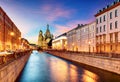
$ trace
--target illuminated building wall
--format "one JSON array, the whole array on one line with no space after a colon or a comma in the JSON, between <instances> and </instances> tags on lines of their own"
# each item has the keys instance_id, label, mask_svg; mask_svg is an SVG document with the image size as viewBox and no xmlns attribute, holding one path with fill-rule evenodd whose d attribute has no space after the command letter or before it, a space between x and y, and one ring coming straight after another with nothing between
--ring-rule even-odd
<instances>
[{"instance_id":1,"label":"illuminated building wall","mask_svg":"<svg viewBox=\"0 0 120 82\"><path fill-rule=\"evenodd\" d=\"M67 40L66 33L63 34L55 38L52 42L52 49L61 50L67 50Z\"/></svg>"},{"instance_id":2,"label":"illuminated building wall","mask_svg":"<svg viewBox=\"0 0 120 82\"><path fill-rule=\"evenodd\" d=\"M11 20L6 14L0 6L0 51L9 50L15 50L20 48L20 46L21 32L19 30Z\"/></svg>"},{"instance_id":3,"label":"illuminated building wall","mask_svg":"<svg viewBox=\"0 0 120 82\"><path fill-rule=\"evenodd\" d=\"M86 52L90 51L89 50L89 48L88 41L89 43L89 39L88 35L89 37L88 33L89 29L88 31L89 27L90 26L86 25L84 26L79 29L80 31L80 39L79 43L80 41L79 45L80 49L79 47L79 51Z\"/></svg>"},{"instance_id":4,"label":"illuminated building wall","mask_svg":"<svg viewBox=\"0 0 120 82\"><path fill-rule=\"evenodd\" d=\"M96 22L91 22L93 23L89 23L88 26L88 45L90 49L90 52L96 52Z\"/></svg>"},{"instance_id":5,"label":"illuminated building wall","mask_svg":"<svg viewBox=\"0 0 120 82\"><path fill-rule=\"evenodd\" d=\"M95 30L96 24L97 23L93 22L85 25L79 25L79 23L77 27L73 29L68 32L67 33L67 37L68 47L67 45L68 49L68 50L73 51L90 52L95 52L96 50L95 43L96 45L95 41L96 43L95 39L96 35L95 36L96 30L95 32L96 28Z\"/></svg>"},{"instance_id":6,"label":"illuminated building wall","mask_svg":"<svg viewBox=\"0 0 120 82\"><path fill-rule=\"evenodd\" d=\"M96 50L95 43L96 45L95 41L96 43L95 39L96 35L96 30L95 32L96 28L95 30L96 24L97 23L93 22L88 24L87 24L78 29L77 28L76 35L77 39L78 51L87 52L95 52Z\"/></svg>"},{"instance_id":7,"label":"illuminated building wall","mask_svg":"<svg viewBox=\"0 0 120 82\"><path fill-rule=\"evenodd\" d=\"M100 11L95 15L96 19L96 42L97 40L96 45L96 51L102 53L109 52L116 53L120 53L120 2L119 0L115 2L114 2L110 5L108 5L104 8L102 10L98 10Z\"/></svg>"},{"instance_id":8,"label":"illuminated building wall","mask_svg":"<svg viewBox=\"0 0 120 82\"><path fill-rule=\"evenodd\" d=\"M4 45L3 41L4 43L4 37L3 39L4 35L4 28L2 27L4 27L3 14L4 14L0 8L0 51L3 50L4 50Z\"/></svg>"},{"instance_id":9,"label":"illuminated building wall","mask_svg":"<svg viewBox=\"0 0 120 82\"><path fill-rule=\"evenodd\" d=\"M76 28L73 29L67 32L67 50L70 51L77 51L78 50L78 46L76 44Z\"/></svg>"}]
</instances>

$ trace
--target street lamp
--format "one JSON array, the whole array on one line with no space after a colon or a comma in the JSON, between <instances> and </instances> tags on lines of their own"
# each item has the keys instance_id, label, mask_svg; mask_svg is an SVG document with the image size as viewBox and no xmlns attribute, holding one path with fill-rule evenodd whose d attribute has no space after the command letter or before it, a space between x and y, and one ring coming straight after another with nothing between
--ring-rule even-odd
<instances>
[{"instance_id":1,"label":"street lamp","mask_svg":"<svg viewBox=\"0 0 120 82\"><path fill-rule=\"evenodd\" d=\"M72 46L74 46L74 43L72 43Z\"/></svg>"},{"instance_id":2,"label":"street lamp","mask_svg":"<svg viewBox=\"0 0 120 82\"><path fill-rule=\"evenodd\" d=\"M21 40L21 37L17 38L20 40Z\"/></svg>"},{"instance_id":3,"label":"street lamp","mask_svg":"<svg viewBox=\"0 0 120 82\"><path fill-rule=\"evenodd\" d=\"M64 49L63 47L64 51L66 49L66 45L64 43Z\"/></svg>"},{"instance_id":4,"label":"street lamp","mask_svg":"<svg viewBox=\"0 0 120 82\"><path fill-rule=\"evenodd\" d=\"M18 47L20 50L21 44L21 37L17 38L19 39L18 42Z\"/></svg>"},{"instance_id":5,"label":"street lamp","mask_svg":"<svg viewBox=\"0 0 120 82\"><path fill-rule=\"evenodd\" d=\"M12 48L13 51L13 40L14 32L10 32L10 34L12 38L11 42Z\"/></svg>"},{"instance_id":6,"label":"street lamp","mask_svg":"<svg viewBox=\"0 0 120 82\"><path fill-rule=\"evenodd\" d=\"M10 32L10 35L13 36L14 36L14 32Z\"/></svg>"},{"instance_id":7,"label":"street lamp","mask_svg":"<svg viewBox=\"0 0 120 82\"><path fill-rule=\"evenodd\" d=\"M90 53L90 46L91 42L90 41L88 42L89 46L89 55Z\"/></svg>"},{"instance_id":8,"label":"street lamp","mask_svg":"<svg viewBox=\"0 0 120 82\"><path fill-rule=\"evenodd\" d=\"M72 43L73 50L74 52L74 43Z\"/></svg>"}]
</instances>

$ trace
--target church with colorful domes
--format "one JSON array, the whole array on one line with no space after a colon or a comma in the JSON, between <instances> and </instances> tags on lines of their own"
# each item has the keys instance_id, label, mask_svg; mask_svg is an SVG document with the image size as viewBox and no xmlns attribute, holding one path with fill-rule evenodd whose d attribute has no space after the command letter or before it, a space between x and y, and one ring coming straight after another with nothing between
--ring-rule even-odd
<instances>
[{"instance_id":1,"label":"church with colorful domes","mask_svg":"<svg viewBox=\"0 0 120 82\"><path fill-rule=\"evenodd\" d=\"M45 33L44 36L42 30L39 31L38 42L38 46L43 49L50 49L52 45L53 35L54 34L51 34L49 29L49 25L47 23L47 28Z\"/></svg>"}]
</instances>

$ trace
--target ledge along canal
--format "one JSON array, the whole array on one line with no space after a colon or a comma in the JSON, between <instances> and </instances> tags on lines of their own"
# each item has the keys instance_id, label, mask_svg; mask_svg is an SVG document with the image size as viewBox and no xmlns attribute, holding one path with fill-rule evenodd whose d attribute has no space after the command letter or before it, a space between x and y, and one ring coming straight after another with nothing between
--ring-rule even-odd
<instances>
[{"instance_id":1,"label":"ledge along canal","mask_svg":"<svg viewBox=\"0 0 120 82\"><path fill-rule=\"evenodd\" d=\"M120 82L120 75L119 75L109 72L95 68L90 66L85 66L87 65L80 64L73 62L57 57L54 56L45 52L32 51L34 52L31 54L29 59L20 75L17 79L16 82Z\"/></svg>"}]
</instances>

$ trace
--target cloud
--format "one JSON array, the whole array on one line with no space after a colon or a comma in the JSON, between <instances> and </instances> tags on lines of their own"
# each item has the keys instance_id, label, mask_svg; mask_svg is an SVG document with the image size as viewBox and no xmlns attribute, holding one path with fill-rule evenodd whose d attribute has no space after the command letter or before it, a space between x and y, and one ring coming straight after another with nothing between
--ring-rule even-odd
<instances>
[{"instance_id":1,"label":"cloud","mask_svg":"<svg viewBox=\"0 0 120 82\"><path fill-rule=\"evenodd\" d=\"M71 28L67 26L61 25L55 25L55 29L54 36L57 36L70 30Z\"/></svg>"},{"instance_id":2,"label":"cloud","mask_svg":"<svg viewBox=\"0 0 120 82\"><path fill-rule=\"evenodd\" d=\"M51 25L49 26L53 26L52 33L54 33L54 36L57 36L74 28L77 27L77 24L85 24L91 21L91 19L86 21L83 21L77 18L76 17L74 13L76 13L76 9L66 9L64 6L56 4L41 4L38 9L38 6L34 6L31 8L32 7L21 6L20 4L13 2L15 1L11 2L9 0L8 4L7 2L2 0L0 4L6 12L10 18L11 19L12 19L15 24L22 33L22 37L26 38L27 39L32 43L37 43L38 33L40 29L44 31L43 32L46 30L45 26L47 23ZM57 20L57 24L56 22Z\"/></svg>"},{"instance_id":3,"label":"cloud","mask_svg":"<svg viewBox=\"0 0 120 82\"><path fill-rule=\"evenodd\" d=\"M67 32L73 29L74 28L76 28L78 24L87 24L93 21L92 19L88 20L85 20L87 21L81 20L73 20L69 22L68 22L64 25L57 24L55 25L55 29L56 29L54 33L54 36L58 36L63 33Z\"/></svg>"},{"instance_id":4,"label":"cloud","mask_svg":"<svg viewBox=\"0 0 120 82\"><path fill-rule=\"evenodd\" d=\"M70 9L72 10L67 10L63 8L60 6L50 5L46 4L42 6L41 5L40 9L39 9L34 12L40 15L44 16L45 19L50 22L53 22L59 19L60 18L68 18L72 17L70 16L74 10ZM42 11L42 12L41 13L41 11Z\"/></svg>"},{"instance_id":5,"label":"cloud","mask_svg":"<svg viewBox=\"0 0 120 82\"><path fill-rule=\"evenodd\" d=\"M72 28L78 27L76 26L79 24L87 24L93 21L93 19L88 19L90 20L73 20L67 23L67 25L71 27Z\"/></svg>"},{"instance_id":6,"label":"cloud","mask_svg":"<svg viewBox=\"0 0 120 82\"><path fill-rule=\"evenodd\" d=\"M29 16L32 14L29 14L32 10L31 11L26 8L23 7L19 5L13 4L14 3L9 4L9 2L10 1L1 1L0 4L1 5L3 9L14 23L21 32L23 38L24 36L24 38L28 35L33 33L30 33L32 29L37 29L38 25L37 23L32 20L32 18L35 16L31 17ZM8 3L4 3L7 2L8 2ZM22 9L22 13L21 11Z\"/></svg>"}]
</instances>

